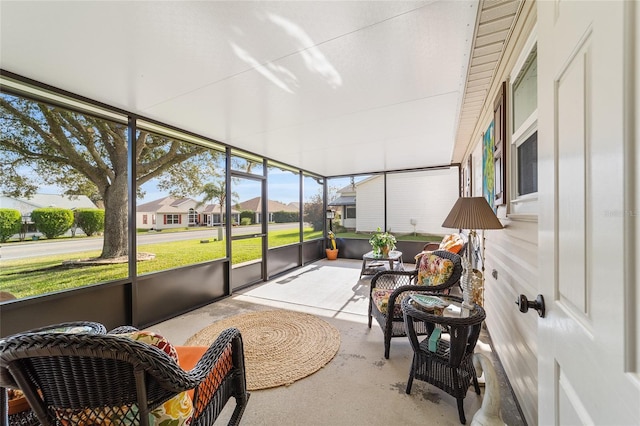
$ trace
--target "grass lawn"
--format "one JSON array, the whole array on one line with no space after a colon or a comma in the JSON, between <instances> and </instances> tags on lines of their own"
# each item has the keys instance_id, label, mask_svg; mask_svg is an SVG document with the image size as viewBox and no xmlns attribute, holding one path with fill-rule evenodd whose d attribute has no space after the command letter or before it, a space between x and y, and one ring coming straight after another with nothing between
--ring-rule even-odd
<instances>
[{"instance_id":1,"label":"grass lawn","mask_svg":"<svg viewBox=\"0 0 640 426\"><path fill-rule=\"evenodd\" d=\"M95 266L71 267L61 265L63 261L96 257L100 255L100 251L82 252L16 260L2 261L0 272L0 290L9 292L20 298L126 278L128 274L128 263ZM137 251L155 254L155 259L136 263L140 275L222 258L226 258L226 243L222 241L214 241L207 243L201 243L200 238L166 243L139 245ZM261 242L259 237L250 239L233 241L233 251L232 264L237 264L261 258ZM269 248L300 242L298 230L283 230L269 232ZM313 231L309 228L304 230L304 240L322 237L322 231Z\"/></svg>"},{"instance_id":2,"label":"grass lawn","mask_svg":"<svg viewBox=\"0 0 640 426\"><path fill-rule=\"evenodd\" d=\"M16 260L2 261L0 272L0 290L9 292L20 298L126 278L128 274L128 263L93 266L62 266L63 261L98 257L101 251L90 251L78 253L47 256ZM137 252L155 253L155 259L136 263L140 275L218 259L226 258L226 245L224 241L212 241L208 243L201 243L199 238L165 243L138 245ZM260 237L233 241L233 255L231 260L233 265L261 258L261 242ZM270 231L268 245L272 248L299 242L298 230L286 230ZM398 236L398 240L441 241L441 236ZM322 232L305 228L303 237L305 241L322 237ZM366 239L370 238L370 234L340 233L337 238L357 238Z\"/></svg>"},{"instance_id":3,"label":"grass lawn","mask_svg":"<svg viewBox=\"0 0 640 426\"><path fill-rule=\"evenodd\" d=\"M439 242L443 239L442 235L405 234L394 234L394 235L398 241L409 241L432 242ZM339 232L341 233L336 233L336 238L370 239L374 234L373 233Z\"/></svg>"}]
</instances>

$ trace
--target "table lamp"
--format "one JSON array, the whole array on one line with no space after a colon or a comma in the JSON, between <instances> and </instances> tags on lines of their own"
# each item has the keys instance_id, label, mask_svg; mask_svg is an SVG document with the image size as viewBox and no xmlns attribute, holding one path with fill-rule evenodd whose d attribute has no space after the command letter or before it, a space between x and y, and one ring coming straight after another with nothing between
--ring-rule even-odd
<instances>
[{"instance_id":1,"label":"table lamp","mask_svg":"<svg viewBox=\"0 0 640 426\"><path fill-rule=\"evenodd\" d=\"M465 272L468 284L471 280L472 268L471 257L474 252L473 244L477 236L476 230L495 229L502 229L503 227L492 209L484 197L460 197L456 202L441 226L448 228L465 229L469 230L469 238L467 250L467 258L471 266ZM480 305L483 305L484 295L484 234L481 249L481 259L482 265ZM469 292L468 285L463 287L463 291ZM465 294L465 301L469 301L469 294Z\"/></svg>"}]
</instances>

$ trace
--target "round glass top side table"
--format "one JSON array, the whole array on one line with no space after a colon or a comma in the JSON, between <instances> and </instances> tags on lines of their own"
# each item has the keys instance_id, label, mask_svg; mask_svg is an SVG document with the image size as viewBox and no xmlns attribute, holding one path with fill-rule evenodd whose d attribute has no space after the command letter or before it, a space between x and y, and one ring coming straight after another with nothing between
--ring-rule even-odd
<instances>
[{"instance_id":1,"label":"round glass top side table","mask_svg":"<svg viewBox=\"0 0 640 426\"><path fill-rule=\"evenodd\" d=\"M472 355L480 333L482 323L486 316L484 309L475 303L468 309L462 306L463 299L455 296L446 296L435 294L424 294L422 298L409 296L403 300L402 307L407 334L414 352L413 361L405 393L410 394L414 378L427 382L445 391L457 400L460 422L465 425L466 421L463 406L463 401L469 387L473 383L476 393L481 394L472 360ZM427 334L421 342L416 334L414 322L423 322L427 329ZM449 333L449 339L442 338L442 333ZM437 298L439 302L429 298Z\"/></svg>"}]
</instances>

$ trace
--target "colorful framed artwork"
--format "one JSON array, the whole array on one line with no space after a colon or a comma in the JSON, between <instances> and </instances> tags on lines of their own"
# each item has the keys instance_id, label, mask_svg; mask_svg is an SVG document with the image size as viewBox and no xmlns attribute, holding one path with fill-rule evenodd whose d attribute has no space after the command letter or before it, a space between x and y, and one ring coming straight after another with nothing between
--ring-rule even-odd
<instances>
[{"instance_id":1,"label":"colorful framed artwork","mask_svg":"<svg viewBox=\"0 0 640 426\"><path fill-rule=\"evenodd\" d=\"M483 136L483 195L487 200L490 206L495 210L495 185L494 178L495 180L494 161L494 122L492 121Z\"/></svg>"}]
</instances>

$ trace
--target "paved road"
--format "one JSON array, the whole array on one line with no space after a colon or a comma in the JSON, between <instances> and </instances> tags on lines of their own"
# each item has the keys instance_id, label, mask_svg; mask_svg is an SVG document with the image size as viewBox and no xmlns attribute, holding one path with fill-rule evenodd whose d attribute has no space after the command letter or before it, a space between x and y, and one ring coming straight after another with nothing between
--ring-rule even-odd
<instances>
[{"instance_id":1,"label":"paved road","mask_svg":"<svg viewBox=\"0 0 640 426\"><path fill-rule=\"evenodd\" d=\"M96 250L101 251L103 244L103 238L75 238L60 240L45 240L36 242L28 241L21 243L4 243L0 249L1 261L6 260L79 252ZM203 230L193 231L165 233L161 232L153 232L137 235L138 245L145 244L160 243L190 239L214 239L218 237L218 228L208 228ZM232 227L232 235L239 235L260 232L260 225L245 227ZM298 227L298 223L288 224L269 224L269 229L273 230L290 229Z\"/></svg>"}]
</instances>

